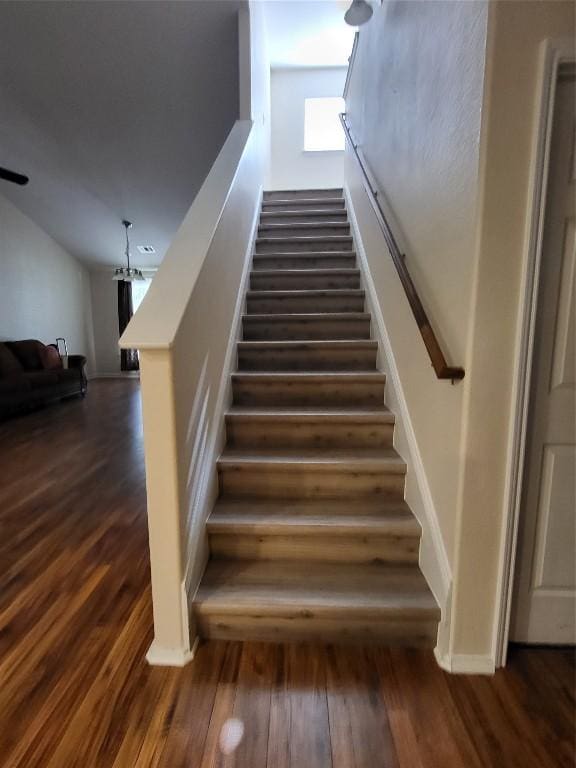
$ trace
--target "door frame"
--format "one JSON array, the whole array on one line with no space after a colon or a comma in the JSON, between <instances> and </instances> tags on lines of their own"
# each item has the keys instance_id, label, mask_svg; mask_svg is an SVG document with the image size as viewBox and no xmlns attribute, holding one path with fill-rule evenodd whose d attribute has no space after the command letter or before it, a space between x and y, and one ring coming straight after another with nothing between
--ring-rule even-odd
<instances>
[{"instance_id":1,"label":"door frame","mask_svg":"<svg viewBox=\"0 0 576 768\"><path fill-rule=\"evenodd\" d=\"M496 666L506 666L515 573L525 456L529 401L542 248L542 240L547 189L551 138L556 92L556 86L560 65L576 63L573 39L569 38L543 40L540 47L535 123L529 191L530 203L527 256L522 278L519 337L517 344L518 353L514 365L513 410L511 428L511 442L507 465L504 521L499 556L497 591L498 614L493 641Z\"/></svg>"}]
</instances>

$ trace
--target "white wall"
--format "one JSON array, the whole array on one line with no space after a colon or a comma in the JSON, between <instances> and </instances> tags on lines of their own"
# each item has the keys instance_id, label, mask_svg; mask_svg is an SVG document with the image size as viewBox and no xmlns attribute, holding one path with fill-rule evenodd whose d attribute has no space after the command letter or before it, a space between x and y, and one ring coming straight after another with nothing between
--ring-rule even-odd
<instances>
[{"instance_id":1,"label":"white wall","mask_svg":"<svg viewBox=\"0 0 576 768\"><path fill-rule=\"evenodd\" d=\"M394 220L412 276L450 365L464 365L468 333L473 269L485 44L487 25L487 4L472 2L390 2L375 10L372 22L361 29L346 102L352 130ZM368 212L359 212L360 223L366 235L371 266L426 473L449 562L453 564L458 500L458 487L463 465L460 449L464 384L454 386L437 380L390 258L385 258L385 245L372 213L363 196L360 178L352 160L346 175L356 203ZM374 237L369 238L370 226L376 226Z\"/></svg>"},{"instance_id":2,"label":"white wall","mask_svg":"<svg viewBox=\"0 0 576 768\"><path fill-rule=\"evenodd\" d=\"M90 282L88 270L75 258L65 251L48 235L4 197L0 196L0 339L17 339L36 338L45 343L52 343L60 336L66 338L70 354L85 354L88 359L89 369L93 370L93 351Z\"/></svg>"},{"instance_id":3,"label":"white wall","mask_svg":"<svg viewBox=\"0 0 576 768\"><path fill-rule=\"evenodd\" d=\"M408 266L449 365L465 365L468 339L474 262L482 106L488 14L488 4L479 2L388 2L374 12L372 22L361 29L346 101L351 127L378 188L380 201L390 216ZM446 655L450 644L451 590L459 521L459 496L465 463L462 446L464 400L470 374L456 386L437 379L366 193L355 160L347 153L346 182L353 204L390 347L384 369L399 374L391 379L386 394L391 406L404 405L398 412L401 427L395 443L408 461L407 498L424 529L419 562L443 610L438 646L440 658Z\"/></svg>"},{"instance_id":4,"label":"white wall","mask_svg":"<svg viewBox=\"0 0 576 768\"><path fill-rule=\"evenodd\" d=\"M507 517L507 493L511 469L512 416L514 412L519 359L519 320L523 313L522 290L526 284L532 214L530 189L534 181L542 70L542 43L548 39L566 39L575 51L576 8L573 2L519 2L490 2L487 66L483 110L479 193L480 198L475 258L474 289L470 309L470 335L467 359L466 411L462 450L465 461L455 562L452 640L452 654L495 654L495 631L499 614L499 559L503 524Z\"/></svg>"},{"instance_id":5,"label":"white wall","mask_svg":"<svg viewBox=\"0 0 576 768\"><path fill-rule=\"evenodd\" d=\"M259 153L265 188L269 188L271 167L271 72L265 18L265 8L262 2L252 0L239 11L239 33L240 111L239 116L241 120L250 119L254 122L254 129L258 134Z\"/></svg>"},{"instance_id":6,"label":"white wall","mask_svg":"<svg viewBox=\"0 0 576 768\"><path fill-rule=\"evenodd\" d=\"M541 46L546 38L574 38L574 4L569 2L390 2L375 10L373 20L361 30L347 102L352 128L392 215L419 293L450 363L464 366L467 376L456 386L437 381L376 223L352 158L347 159L346 181L354 205L413 430L452 575L452 597L445 614L451 622L441 628L437 657L451 671L492 671L496 658L494 639L498 619L501 533L506 516L511 430L521 311L521 290L525 278L530 227L530 186L534 171Z\"/></svg>"},{"instance_id":7,"label":"white wall","mask_svg":"<svg viewBox=\"0 0 576 768\"><path fill-rule=\"evenodd\" d=\"M95 375L104 374L120 374L120 350L118 346L119 335L118 316L117 282L112 280L112 273L109 269L105 271L91 271L90 280L92 304L92 317L94 337L94 350L95 360L94 371Z\"/></svg>"},{"instance_id":8,"label":"white wall","mask_svg":"<svg viewBox=\"0 0 576 768\"><path fill-rule=\"evenodd\" d=\"M300 69L273 69L271 73L271 112L272 116L270 189L329 188L342 186L344 175L344 152L304 152L304 99L311 97L323 97L342 96L347 68L304 68Z\"/></svg>"}]
</instances>

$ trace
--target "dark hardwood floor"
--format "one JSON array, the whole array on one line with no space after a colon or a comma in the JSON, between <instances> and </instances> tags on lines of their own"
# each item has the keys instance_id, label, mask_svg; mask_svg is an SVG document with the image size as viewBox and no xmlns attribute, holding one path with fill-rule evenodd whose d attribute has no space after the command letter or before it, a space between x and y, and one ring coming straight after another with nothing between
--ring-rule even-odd
<instances>
[{"instance_id":1,"label":"dark hardwood floor","mask_svg":"<svg viewBox=\"0 0 576 768\"><path fill-rule=\"evenodd\" d=\"M281 646L216 642L202 645L195 660L184 670L150 668L143 658L152 638L142 442L138 385L135 381L104 380L91 383L87 399L69 401L0 425L0 766L14 768L118 768L147 767L340 768L540 768L574 765L574 654L568 650L512 649L509 666L491 678L451 676L439 670L430 652L347 647ZM223 755L219 747L222 726L230 717L243 721L244 737L233 754Z\"/></svg>"}]
</instances>

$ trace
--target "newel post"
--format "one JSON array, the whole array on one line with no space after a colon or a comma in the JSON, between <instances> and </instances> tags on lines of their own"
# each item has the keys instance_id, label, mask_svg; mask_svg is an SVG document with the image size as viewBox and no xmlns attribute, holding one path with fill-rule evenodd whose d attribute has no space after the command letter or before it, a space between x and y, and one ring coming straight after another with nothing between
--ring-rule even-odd
<instances>
[{"instance_id":1,"label":"newel post","mask_svg":"<svg viewBox=\"0 0 576 768\"><path fill-rule=\"evenodd\" d=\"M182 591L182 554L177 436L175 413L175 398L172 353L170 349L140 350L141 386L146 473L147 503L154 623L154 640L147 656L148 660L154 664L177 666L185 664L191 657L187 610Z\"/></svg>"}]
</instances>

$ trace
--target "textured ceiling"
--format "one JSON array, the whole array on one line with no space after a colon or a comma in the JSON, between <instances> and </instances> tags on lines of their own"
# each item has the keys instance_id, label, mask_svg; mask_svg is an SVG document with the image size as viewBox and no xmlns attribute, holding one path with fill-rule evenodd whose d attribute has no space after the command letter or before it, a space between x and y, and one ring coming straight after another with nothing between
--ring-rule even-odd
<instances>
[{"instance_id":1,"label":"textured ceiling","mask_svg":"<svg viewBox=\"0 0 576 768\"><path fill-rule=\"evenodd\" d=\"M50 2L12 2L0 1L0 165L30 175L30 184L22 188L0 181L0 191L70 252L92 265L117 265L123 261L123 217L134 222L131 244L154 245L157 254L133 257L137 266L153 266L158 264L238 115L238 68L237 11L241 3L230 0L185 1L153 0Z\"/></svg>"}]
</instances>

